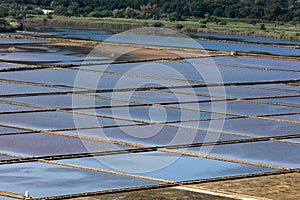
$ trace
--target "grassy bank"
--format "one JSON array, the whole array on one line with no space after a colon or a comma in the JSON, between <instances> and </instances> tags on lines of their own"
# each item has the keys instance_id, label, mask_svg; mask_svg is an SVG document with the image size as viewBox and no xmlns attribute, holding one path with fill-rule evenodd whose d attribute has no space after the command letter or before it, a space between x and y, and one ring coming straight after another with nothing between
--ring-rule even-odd
<instances>
[{"instance_id":1,"label":"grassy bank","mask_svg":"<svg viewBox=\"0 0 300 200\"><path fill-rule=\"evenodd\" d=\"M120 18L110 18L112 17L104 18L78 17L73 17L53 16L52 19L45 19L41 17L27 19L23 20L25 24L46 24L50 25L73 26L78 27L101 28L112 31L119 32L134 28L146 26L162 26L168 28L179 29L185 33L207 32L212 33L234 34L278 38L283 39L300 41L300 24L290 23L267 22L261 23L256 23L252 21L248 21L243 19L240 20L224 18L219 18L215 21L211 19L191 19L187 21L173 21L159 20L161 21L153 20L130 19Z\"/></svg>"}]
</instances>

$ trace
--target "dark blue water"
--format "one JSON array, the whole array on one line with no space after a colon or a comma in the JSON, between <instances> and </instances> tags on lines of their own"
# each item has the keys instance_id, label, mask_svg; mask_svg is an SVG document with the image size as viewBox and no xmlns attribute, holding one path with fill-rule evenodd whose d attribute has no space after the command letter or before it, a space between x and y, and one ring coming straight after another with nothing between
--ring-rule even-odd
<instances>
[{"instance_id":1,"label":"dark blue water","mask_svg":"<svg viewBox=\"0 0 300 200\"><path fill-rule=\"evenodd\" d=\"M286 48L280 47L276 47L264 45L244 44L240 44L228 42L224 42L206 41L200 41L199 39L199 43L204 47L202 48L209 50L230 51L236 51L250 53L260 53L273 55L286 56L300 56L300 49Z\"/></svg>"},{"instance_id":2,"label":"dark blue water","mask_svg":"<svg viewBox=\"0 0 300 200\"><path fill-rule=\"evenodd\" d=\"M47 41L33 40L22 39L6 38L0 38L0 45L16 45L20 44L18 45L23 44L34 44L47 43Z\"/></svg>"},{"instance_id":3,"label":"dark blue water","mask_svg":"<svg viewBox=\"0 0 300 200\"><path fill-rule=\"evenodd\" d=\"M113 34L107 31L103 30L89 29L72 28L53 26L30 26L26 28L29 31L21 32L17 32L16 34L28 35L31 36L49 38L59 38L76 39L93 40L97 41L101 41L105 40L113 35Z\"/></svg>"},{"instance_id":4,"label":"dark blue water","mask_svg":"<svg viewBox=\"0 0 300 200\"><path fill-rule=\"evenodd\" d=\"M148 35L126 34L114 34L109 32L105 30L90 30L69 28L65 28L53 26L41 26L37 27L33 27L36 29L31 29L31 32L18 32L18 34L28 35L42 37L55 37L59 38L80 39L98 41L104 41L135 44L145 45L164 46L172 47L193 48L210 50L227 51L237 51L251 53L262 53L274 55L289 56L300 56L300 49L286 48L280 47L276 47L264 45L244 44L240 44L229 42L210 41L200 40L193 40L189 38L184 38L159 36ZM269 43L271 44L279 42L278 39L262 38L246 36L239 36L240 38L246 37L245 40L250 41L262 43ZM233 35L228 35L225 37L238 37Z\"/></svg>"},{"instance_id":5,"label":"dark blue water","mask_svg":"<svg viewBox=\"0 0 300 200\"><path fill-rule=\"evenodd\" d=\"M300 45L300 42L298 41L291 41L280 39L274 38L270 38L251 36L233 35L224 34L208 33L198 33L195 35L199 37L206 38L216 40L220 39L223 40L228 40L237 41L254 43L271 44L279 44L296 45Z\"/></svg>"},{"instance_id":6,"label":"dark blue water","mask_svg":"<svg viewBox=\"0 0 300 200\"><path fill-rule=\"evenodd\" d=\"M160 36L128 34L119 34L106 40L112 42L125 43L146 45L165 46L173 47L190 48L210 50L223 51L236 51L250 53L260 53L273 55L290 56L300 56L300 49L287 48L270 46L266 45L242 44L235 43L229 42L209 41L203 40L193 40L190 38L166 37Z\"/></svg>"}]
</instances>

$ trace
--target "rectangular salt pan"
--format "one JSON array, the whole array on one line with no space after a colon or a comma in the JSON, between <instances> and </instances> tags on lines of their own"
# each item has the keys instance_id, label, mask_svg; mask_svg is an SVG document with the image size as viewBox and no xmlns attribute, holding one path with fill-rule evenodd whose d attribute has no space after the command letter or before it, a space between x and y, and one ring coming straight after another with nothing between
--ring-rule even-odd
<instances>
[{"instance_id":1,"label":"rectangular salt pan","mask_svg":"<svg viewBox=\"0 0 300 200\"><path fill-rule=\"evenodd\" d=\"M4 72L0 73L0 79L23 81L37 83L53 85L60 86L64 86L88 89L95 90L118 89L137 88L143 87L178 86L189 85L189 82L183 82L163 80L152 79L133 77L119 75L119 76L109 74L95 73L83 71L79 73L75 70L56 70L50 69L48 70L19 71L15 72Z\"/></svg>"},{"instance_id":2,"label":"rectangular salt pan","mask_svg":"<svg viewBox=\"0 0 300 200\"><path fill-rule=\"evenodd\" d=\"M3 134L19 133L27 132L28 132L28 131L20 129L7 127L3 126L0 126L0 135Z\"/></svg>"},{"instance_id":3,"label":"rectangular salt pan","mask_svg":"<svg viewBox=\"0 0 300 200\"><path fill-rule=\"evenodd\" d=\"M212 112L219 112L223 113L226 112L229 114L251 115L259 115L280 114L285 114L297 112L300 112L300 109L286 106L275 105L258 103L254 102L238 101L229 101L225 102L221 102L203 103L191 103L176 105L172 105L181 108L186 108L211 111Z\"/></svg>"},{"instance_id":4,"label":"rectangular salt pan","mask_svg":"<svg viewBox=\"0 0 300 200\"><path fill-rule=\"evenodd\" d=\"M287 70L299 70L299 68L300 62L295 60L288 60L270 59L260 58L240 57L214 57L213 60L215 64L220 65L236 67L240 67L240 66L244 67L248 67L264 69L268 69ZM194 59L189 59L186 61L193 62L202 63L206 63L208 62L207 58L198 58Z\"/></svg>"},{"instance_id":5,"label":"rectangular salt pan","mask_svg":"<svg viewBox=\"0 0 300 200\"><path fill-rule=\"evenodd\" d=\"M0 95L13 95L26 94L30 94L52 92L63 92L65 91L64 89L45 87L37 86L21 84L8 83L4 82L0 82L0 89L1 87Z\"/></svg>"},{"instance_id":6,"label":"rectangular salt pan","mask_svg":"<svg viewBox=\"0 0 300 200\"><path fill-rule=\"evenodd\" d=\"M126 105L126 102L107 100L109 99L98 98L88 97L77 95L71 95L67 94L69 95L60 95L30 96L24 97L4 98L0 98L1 100L6 101L19 103L32 105L41 106L49 108L80 108L101 107L101 106L105 107L115 105L113 106Z\"/></svg>"},{"instance_id":7,"label":"rectangular salt pan","mask_svg":"<svg viewBox=\"0 0 300 200\"><path fill-rule=\"evenodd\" d=\"M210 151L209 155L245 161L251 162L255 162L264 164L288 168L300 168L300 157L299 153L300 149L300 145L283 142L265 141L267 142L253 142L237 144L215 145L213 149ZM199 152L199 148L190 148L190 152Z\"/></svg>"},{"instance_id":8,"label":"rectangular salt pan","mask_svg":"<svg viewBox=\"0 0 300 200\"><path fill-rule=\"evenodd\" d=\"M82 158L66 160L60 160L60 162L100 169L104 169L116 171L117 170L133 174L137 174L148 177L174 181L184 181L195 180L237 175L257 173L259 172L272 171L271 169L227 162L220 161L179 155L160 152L152 152L148 153L143 153L129 154L105 156L89 158Z\"/></svg>"},{"instance_id":9,"label":"rectangular salt pan","mask_svg":"<svg viewBox=\"0 0 300 200\"><path fill-rule=\"evenodd\" d=\"M273 89L278 90L282 90L290 92L293 92L299 94L300 89L300 85L295 85L279 84L266 84L262 85L258 85L255 87L260 88Z\"/></svg>"},{"instance_id":10,"label":"rectangular salt pan","mask_svg":"<svg viewBox=\"0 0 300 200\"><path fill-rule=\"evenodd\" d=\"M261 99L258 101L264 102L268 102L282 104L293 106L300 106L300 97L298 96L299 97L295 97L279 98L275 98Z\"/></svg>"},{"instance_id":11,"label":"rectangular salt pan","mask_svg":"<svg viewBox=\"0 0 300 200\"><path fill-rule=\"evenodd\" d=\"M46 129L53 130L71 128L84 128L102 126L110 126L130 124L136 124L133 122L113 119L107 118L103 118L91 116L74 114L75 113L57 112L35 112L31 113L4 114L0 115L0 121L4 124L21 127L35 129L33 130Z\"/></svg>"},{"instance_id":12,"label":"rectangular salt pan","mask_svg":"<svg viewBox=\"0 0 300 200\"><path fill-rule=\"evenodd\" d=\"M39 110L36 108L28 107L15 105L9 104L0 103L0 112L15 112L30 111Z\"/></svg>"},{"instance_id":13,"label":"rectangular salt pan","mask_svg":"<svg viewBox=\"0 0 300 200\"><path fill-rule=\"evenodd\" d=\"M273 118L283 120L287 120L293 122L298 122L296 123L300 122L300 114L294 114L292 115L285 115L275 116L271 116L271 118Z\"/></svg>"},{"instance_id":14,"label":"rectangular salt pan","mask_svg":"<svg viewBox=\"0 0 300 200\"><path fill-rule=\"evenodd\" d=\"M1 175L0 184L0 190L21 194L25 194L25 191L29 191L29 194L33 197L45 197L91 192L132 187L153 185L161 183L152 181L104 173L61 166L37 162L31 163L24 163L5 165L0 166Z\"/></svg>"},{"instance_id":15,"label":"rectangular salt pan","mask_svg":"<svg viewBox=\"0 0 300 200\"><path fill-rule=\"evenodd\" d=\"M211 121L191 122L184 122L172 124L181 127L187 127L212 131L225 132L227 133L240 134L251 136L272 137L277 136L292 135L300 133L300 124L286 122L282 122L271 120L260 119L254 118L239 118L237 119L225 119L224 121L218 120Z\"/></svg>"},{"instance_id":16,"label":"rectangular salt pan","mask_svg":"<svg viewBox=\"0 0 300 200\"><path fill-rule=\"evenodd\" d=\"M183 144L204 143L220 141L225 141L246 138L239 136L224 134L219 134L211 132L201 131L194 130L163 125L145 125L143 126L138 126L118 127L106 128L88 129L68 131L62 131L65 133L76 135L88 136L89 137L106 139L119 141L145 145L150 146L166 146Z\"/></svg>"},{"instance_id":17,"label":"rectangular salt pan","mask_svg":"<svg viewBox=\"0 0 300 200\"><path fill-rule=\"evenodd\" d=\"M282 91L267 90L250 87L230 86L224 86L222 87L202 87L194 88L178 89L174 89L174 91L192 94L207 95L210 97L214 97L214 96L218 97L229 98L253 98L272 97L276 97L285 96L296 95L293 93Z\"/></svg>"},{"instance_id":18,"label":"rectangular salt pan","mask_svg":"<svg viewBox=\"0 0 300 200\"><path fill-rule=\"evenodd\" d=\"M138 102L155 103L163 103L182 102L189 102L202 101L206 101L215 100L216 98L197 96L193 93L189 94L184 94L174 93L176 90L171 89L170 92L150 91L140 91L122 92L102 93L98 93L97 95L115 99L120 99L128 101Z\"/></svg>"},{"instance_id":19,"label":"rectangular salt pan","mask_svg":"<svg viewBox=\"0 0 300 200\"><path fill-rule=\"evenodd\" d=\"M230 67L216 66L211 60L203 64L195 63L171 62L153 62L135 63L115 64L103 67L103 71L118 73L129 74L135 76L153 77L161 79L161 78L165 79L166 78L176 80L186 81L186 80L190 81L210 83L254 82L258 82L274 80L284 80L299 79L300 76L296 73L290 72L275 71L269 70L270 71L244 68L236 68Z\"/></svg>"},{"instance_id":20,"label":"rectangular salt pan","mask_svg":"<svg viewBox=\"0 0 300 200\"><path fill-rule=\"evenodd\" d=\"M68 137L54 135L48 134L37 133L33 134L24 134L14 135L0 136L0 152L3 152L20 156L30 156L28 157L37 156L45 156L67 154L72 154L94 152L101 152L115 150L126 149L131 148L126 146L118 145L90 140Z\"/></svg>"},{"instance_id":21,"label":"rectangular salt pan","mask_svg":"<svg viewBox=\"0 0 300 200\"><path fill-rule=\"evenodd\" d=\"M91 110L93 109L76 110L81 113L85 113L96 114L129 120L135 120L149 122L147 123L154 122L167 122L187 120L194 120L207 119L211 117L210 113L190 110L186 110L173 108L168 108L157 106L135 106L131 107L125 107L103 108L99 109Z\"/></svg>"}]
</instances>

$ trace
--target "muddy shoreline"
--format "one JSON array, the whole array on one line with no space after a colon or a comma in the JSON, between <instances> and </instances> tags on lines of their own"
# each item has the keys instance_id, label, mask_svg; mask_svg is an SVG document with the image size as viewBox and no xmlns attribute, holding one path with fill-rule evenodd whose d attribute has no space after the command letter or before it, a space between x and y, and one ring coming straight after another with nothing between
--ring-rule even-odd
<instances>
[{"instance_id":1,"label":"muddy shoreline","mask_svg":"<svg viewBox=\"0 0 300 200\"><path fill-rule=\"evenodd\" d=\"M47 25L67 27L82 28L91 28L93 29L100 28L104 30L108 30L112 32L117 33L122 32L127 30L142 27L137 25L131 24L133 25L125 24L113 24L103 20L100 20L96 22L74 21L64 21L56 19L45 20L43 19L37 19L28 18L21 21L25 25Z\"/></svg>"},{"instance_id":2,"label":"muddy shoreline","mask_svg":"<svg viewBox=\"0 0 300 200\"><path fill-rule=\"evenodd\" d=\"M105 50L105 54L109 56L114 54L117 58L117 56L126 52L126 57L119 58L119 61L125 61L129 62L142 61L166 60L170 60L188 58L208 57L223 56L228 56L237 57L231 55L231 52L214 51L210 51L198 49L193 49L174 47L150 46L144 45L128 44L112 43L96 41L82 40L71 39L57 38L47 38L28 36L20 35L0 34L0 38L7 38L24 39L45 41L50 43L45 43L40 45L59 46L67 46L75 48L87 49L85 50L88 54L95 47ZM286 60L295 60L300 61L300 57L279 56L264 54L245 53L239 52L239 56L243 56L261 58L277 59ZM10 46L14 46L13 44Z\"/></svg>"},{"instance_id":3,"label":"muddy shoreline","mask_svg":"<svg viewBox=\"0 0 300 200\"><path fill-rule=\"evenodd\" d=\"M42 25L57 26L66 27L81 28L98 29L107 30L113 33L118 33L132 29L137 28L148 27L152 25L147 22L137 24L134 22L130 23L112 22L108 20L101 18L97 20L88 21L84 20L83 21L73 20L49 19L33 18L22 19L22 23L26 26L35 25L37 26ZM176 29L178 31L188 35L189 37L196 38L200 38L194 34L198 33L207 33L218 34L247 36L262 37L267 37L260 34L245 34L244 32L240 32L235 30L227 30L229 31L219 30L204 29L194 28L184 28L180 30ZM232 40L234 41L220 39L219 41L223 41L241 43L253 43L251 42L247 42ZM169 25L162 26L166 28L174 29L174 27ZM273 46L290 46L283 44L273 44ZM270 37L270 36L266 38L286 39L285 38L275 37ZM296 45L291 45L292 49ZM210 38L204 38L206 40ZM271 45L266 43L265 45ZM298 41L300 40L295 40Z\"/></svg>"}]
</instances>

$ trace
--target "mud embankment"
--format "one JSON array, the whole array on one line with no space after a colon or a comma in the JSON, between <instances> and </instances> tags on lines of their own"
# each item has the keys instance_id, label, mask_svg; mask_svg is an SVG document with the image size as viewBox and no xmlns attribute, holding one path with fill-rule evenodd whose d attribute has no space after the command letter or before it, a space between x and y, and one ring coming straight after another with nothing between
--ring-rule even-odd
<instances>
[{"instance_id":1,"label":"mud embankment","mask_svg":"<svg viewBox=\"0 0 300 200\"><path fill-rule=\"evenodd\" d=\"M91 28L95 28L104 30L108 30L114 32L120 32L131 29L139 27L138 25L128 24L114 24L109 22L102 19L98 21L95 21L91 22L85 21L65 20L67 21L62 20L52 19L40 19L28 18L23 20L23 24L26 25L51 25L64 27Z\"/></svg>"}]
</instances>

